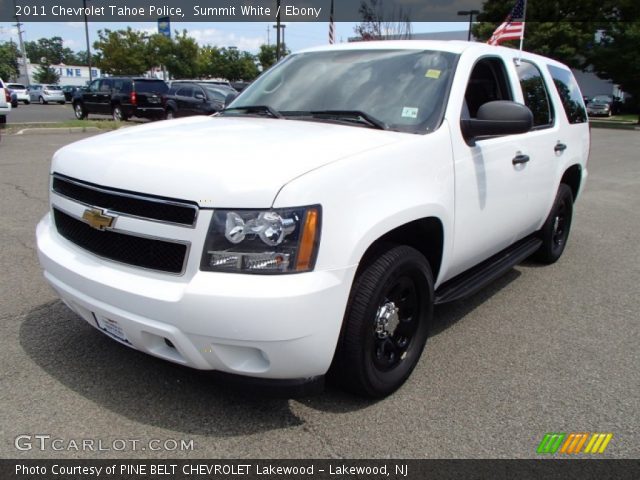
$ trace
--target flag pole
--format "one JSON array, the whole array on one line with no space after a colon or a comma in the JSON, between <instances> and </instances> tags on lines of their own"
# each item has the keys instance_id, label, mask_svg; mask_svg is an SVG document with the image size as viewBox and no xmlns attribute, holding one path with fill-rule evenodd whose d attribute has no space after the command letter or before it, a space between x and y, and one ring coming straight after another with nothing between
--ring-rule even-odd
<instances>
[{"instance_id":1,"label":"flag pole","mask_svg":"<svg viewBox=\"0 0 640 480\"><path fill-rule=\"evenodd\" d=\"M522 30L520 38L519 53L518 64L520 64L522 56L524 37L525 30L526 24L526 16L527 0L524 0L523 19L522 26Z\"/></svg>"}]
</instances>

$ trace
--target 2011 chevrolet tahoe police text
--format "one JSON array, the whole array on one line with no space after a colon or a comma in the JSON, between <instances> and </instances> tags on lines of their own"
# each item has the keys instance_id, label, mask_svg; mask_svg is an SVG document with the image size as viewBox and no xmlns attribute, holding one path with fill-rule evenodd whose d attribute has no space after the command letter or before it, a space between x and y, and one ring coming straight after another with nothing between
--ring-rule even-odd
<instances>
[{"instance_id":1,"label":"2011 chevrolet tahoe police text","mask_svg":"<svg viewBox=\"0 0 640 480\"><path fill-rule=\"evenodd\" d=\"M401 386L417 363L426 341L433 305L467 296L532 254L545 263L557 261L565 248L572 217L572 206L584 185L590 137L583 99L569 68L552 60L506 48L466 42L367 42L312 49L291 55L262 76L219 115L156 123L97 136L62 148L52 158L50 210L37 227L38 250L45 277L69 307L96 328L128 346L183 365L269 379L311 379L329 372L347 389L369 396L385 396Z\"/></svg>"}]
</instances>

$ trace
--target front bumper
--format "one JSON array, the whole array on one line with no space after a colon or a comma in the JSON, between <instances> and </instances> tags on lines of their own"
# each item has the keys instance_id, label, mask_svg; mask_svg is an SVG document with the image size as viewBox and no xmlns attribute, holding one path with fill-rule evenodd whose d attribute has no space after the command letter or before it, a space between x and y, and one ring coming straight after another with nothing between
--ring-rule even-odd
<instances>
[{"instance_id":1,"label":"front bumper","mask_svg":"<svg viewBox=\"0 0 640 480\"><path fill-rule=\"evenodd\" d=\"M37 226L38 255L47 280L69 307L96 328L107 320L116 322L129 346L161 358L198 369L219 371L262 378L285 379L309 378L326 373L334 353L355 268L290 275L252 275L196 271L190 278L152 273L102 260L60 237L48 213Z\"/></svg>"}]
</instances>

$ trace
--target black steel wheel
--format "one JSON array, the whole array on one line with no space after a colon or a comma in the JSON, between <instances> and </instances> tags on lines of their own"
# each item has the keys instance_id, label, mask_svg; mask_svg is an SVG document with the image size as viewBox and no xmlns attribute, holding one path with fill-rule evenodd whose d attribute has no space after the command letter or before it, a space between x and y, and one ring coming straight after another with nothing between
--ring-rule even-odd
<instances>
[{"instance_id":1,"label":"black steel wheel","mask_svg":"<svg viewBox=\"0 0 640 480\"><path fill-rule=\"evenodd\" d=\"M354 283L347 308L342 331L330 373L344 388L358 394L374 398L384 397L398 389L407 379L417 364L426 341L433 308L433 279L428 262L420 252L408 246L395 246L382 253L358 275Z\"/></svg>"},{"instance_id":2,"label":"black steel wheel","mask_svg":"<svg viewBox=\"0 0 640 480\"><path fill-rule=\"evenodd\" d=\"M535 254L535 259L543 263L551 264L557 261L561 256L566 246L568 240L571 224L573 212L573 196L571 188L565 184L560 184L555 200L550 213L542 228L538 233L543 242L540 248Z\"/></svg>"}]
</instances>

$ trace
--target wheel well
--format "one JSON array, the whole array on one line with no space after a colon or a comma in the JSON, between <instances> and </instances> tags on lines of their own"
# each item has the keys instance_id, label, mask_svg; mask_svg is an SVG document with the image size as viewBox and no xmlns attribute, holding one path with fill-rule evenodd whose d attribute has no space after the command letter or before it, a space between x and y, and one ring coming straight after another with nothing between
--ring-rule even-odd
<instances>
[{"instance_id":1,"label":"wheel well","mask_svg":"<svg viewBox=\"0 0 640 480\"><path fill-rule=\"evenodd\" d=\"M580 188L581 178L581 166L576 164L567 169L563 175L561 182L567 185L571 188L573 196L573 200L575 201L577 197Z\"/></svg>"},{"instance_id":2,"label":"wheel well","mask_svg":"<svg viewBox=\"0 0 640 480\"><path fill-rule=\"evenodd\" d=\"M441 264L443 248L444 236L442 224L439 219L432 217L428 217L411 222L396 228L388 232L379 238L368 247L361 260L358 269L358 273L375 260L380 253L388 248L389 244L404 245L411 246L423 254L429 262L433 275L433 279L437 278Z\"/></svg>"}]
</instances>

